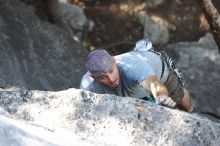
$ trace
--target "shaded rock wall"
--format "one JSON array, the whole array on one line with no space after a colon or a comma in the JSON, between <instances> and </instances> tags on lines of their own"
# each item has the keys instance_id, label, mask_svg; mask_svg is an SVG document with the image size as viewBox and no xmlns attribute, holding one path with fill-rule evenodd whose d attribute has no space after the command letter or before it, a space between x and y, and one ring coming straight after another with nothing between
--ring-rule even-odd
<instances>
[{"instance_id":1,"label":"shaded rock wall","mask_svg":"<svg viewBox=\"0 0 220 146\"><path fill-rule=\"evenodd\" d=\"M218 144L220 135L220 124L212 122L208 119L195 114L191 114L181 111L171 109L157 105L148 105L145 101L128 97L121 97L109 95L100 95L77 89L71 89L57 92L29 91L25 89L17 89L14 91L0 91L0 106L10 113L10 117L22 120L26 120L33 124L44 128L53 133L59 133L59 129L64 129L62 134L70 135L75 134L86 142L90 142L95 145L102 145L106 146L113 145L130 145L134 146L145 145L177 145L181 146L190 145L196 145L205 146L210 145L214 146Z\"/></svg>"},{"instance_id":2,"label":"shaded rock wall","mask_svg":"<svg viewBox=\"0 0 220 146\"><path fill-rule=\"evenodd\" d=\"M220 102L220 74L219 76L220 70L220 56L215 42L211 34L207 33L205 37L201 38L198 42L191 42L193 43L186 42L182 42L168 45L168 51L172 52L173 57L177 59L177 65L182 71L184 75L186 82L186 86L189 90L191 94L193 102L197 110L197 111L207 113L213 114L218 117L220 117L220 110L219 106Z\"/></svg>"},{"instance_id":3,"label":"shaded rock wall","mask_svg":"<svg viewBox=\"0 0 220 146\"><path fill-rule=\"evenodd\" d=\"M69 37L61 30L57 27L45 21L40 20L30 9L18 0L1 0L0 3L0 74L0 87L11 86L23 86L29 89L54 90L59 90L71 87L78 87L80 79L84 71L84 61L87 54L84 48L77 43L73 41L73 39Z\"/></svg>"}]
</instances>

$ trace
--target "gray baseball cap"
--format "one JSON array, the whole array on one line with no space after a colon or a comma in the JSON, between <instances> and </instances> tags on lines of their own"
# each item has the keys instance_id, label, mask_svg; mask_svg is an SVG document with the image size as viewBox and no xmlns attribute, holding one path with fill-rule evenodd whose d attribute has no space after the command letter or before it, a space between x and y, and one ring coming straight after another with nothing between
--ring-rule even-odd
<instances>
[{"instance_id":1,"label":"gray baseball cap","mask_svg":"<svg viewBox=\"0 0 220 146\"><path fill-rule=\"evenodd\" d=\"M107 51L103 50L95 50L93 51L88 55L87 60L86 66L91 76L96 77L102 76L103 75L109 71L113 64L113 62L111 56Z\"/></svg>"}]
</instances>

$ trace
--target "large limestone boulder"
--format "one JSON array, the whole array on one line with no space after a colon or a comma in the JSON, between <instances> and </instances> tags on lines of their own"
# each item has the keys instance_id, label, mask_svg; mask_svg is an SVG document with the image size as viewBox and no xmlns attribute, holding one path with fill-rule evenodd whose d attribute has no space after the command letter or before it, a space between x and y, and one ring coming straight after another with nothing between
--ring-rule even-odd
<instances>
[{"instance_id":1,"label":"large limestone boulder","mask_svg":"<svg viewBox=\"0 0 220 146\"><path fill-rule=\"evenodd\" d=\"M80 40L84 39L83 37L84 33L87 33L87 31L91 31L92 30L94 26L94 22L88 19L85 15L83 11L79 6L70 4L66 2L62 2L62 1L59 3L60 5L61 12L65 20L70 27L72 31L72 34Z\"/></svg>"},{"instance_id":2,"label":"large limestone boulder","mask_svg":"<svg viewBox=\"0 0 220 146\"><path fill-rule=\"evenodd\" d=\"M77 43L70 37L69 37L59 28L45 21L40 20L26 5L17 0L1 0L0 3L0 70L0 87L11 86L23 86L29 89L54 90L59 90L71 87L79 87L80 78L85 71L84 64L87 53L83 47Z\"/></svg>"},{"instance_id":3,"label":"large limestone boulder","mask_svg":"<svg viewBox=\"0 0 220 146\"><path fill-rule=\"evenodd\" d=\"M205 113L211 114L220 118L220 109L219 105L220 101L220 63L220 57L217 46L214 40L212 35L208 33L202 38L197 42L187 43L189 42L184 42L168 45L167 48L173 53L173 57L177 59L177 65L182 71L184 75L186 81L186 85L190 92L192 97L193 103L197 111Z\"/></svg>"},{"instance_id":4,"label":"large limestone boulder","mask_svg":"<svg viewBox=\"0 0 220 146\"><path fill-rule=\"evenodd\" d=\"M26 120L30 124L38 126L49 131L52 137L58 133L62 133L62 135L66 135L67 138L71 138L72 135L76 135L83 142L105 146L113 145L117 146L128 145L136 146L143 145L176 145L180 146L191 145L197 145L204 146L208 145L217 146L220 140L220 124L213 122L206 118L195 114L191 114L175 109L171 109L157 105L151 105L142 100L129 97L120 97L112 95L101 95L73 88L63 91L56 92L42 91L29 91L25 89L19 89L8 91L4 90L0 91L0 106L11 114L7 116L15 119ZM10 139L10 137L4 137L4 141ZM64 137L63 141L65 144L66 140Z\"/></svg>"},{"instance_id":5,"label":"large limestone boulder","mask_svg":"<svg viewBox=\"0 0 220 146\"><path fill-rule=\"evenodd\" d=\"M144 28L144 36L142 37L150 39L153 43L154 44L160 45L164 45L168 43L169 39L169 33L168 26L168 22L164 19L158 16L153 16L155 15L150 16L145 12L143 11L139 13L139 20L143 26Z\"/></svg>"},{"instance_id":6,"label":"large limestone boulder","mask_svg":"<svg viewBox=\"0 0 220 146\"><path fill-rule=\"evenodd\" d=\"M32 125L31 124L24 121L13 120L13 119L2 116L2 112L6 113L2 110L0 117L0 145L3 146L62 146L96 146L90 142L81 140L78 136L72 133L68 133L67 131L61 129L59 132L53 132L43 127Z\"/></svg>"}]
</instances>

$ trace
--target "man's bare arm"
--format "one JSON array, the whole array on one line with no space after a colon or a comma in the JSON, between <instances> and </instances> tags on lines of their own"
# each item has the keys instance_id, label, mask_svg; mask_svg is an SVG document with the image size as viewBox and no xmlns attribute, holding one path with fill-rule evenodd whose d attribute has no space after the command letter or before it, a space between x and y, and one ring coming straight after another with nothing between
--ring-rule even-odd
<instances>
[{"instance_id":1,"label":"man's bare arm","mask_svg":"<svg viewBox=\"0 0 220 146\"><path fill-rule=\"evenodd\" d=\"M156 76L151 76L149 77L142 82L141 85L147 90L151 92L154 97L156 101L158 101L162 104L169 107L173 107L177 104L169 97L168 96L168 91L166 87L162 84L160 82L157 78Z\"/></svg>"}]
</instances>

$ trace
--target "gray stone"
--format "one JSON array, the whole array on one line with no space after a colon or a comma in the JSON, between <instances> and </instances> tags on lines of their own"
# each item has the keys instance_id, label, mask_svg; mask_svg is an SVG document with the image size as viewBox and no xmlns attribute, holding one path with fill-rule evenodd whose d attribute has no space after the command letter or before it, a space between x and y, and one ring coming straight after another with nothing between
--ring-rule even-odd
<instances>
[{"instance_id":1,"label":"gray stone","mask_svg":"<svg viewBox=\"0 0 220 146\"><path fill-rule=\"evenodd\" d=\"M68 132L70 135L75 135L86 142L96 145L110 146L129 145L135 146L144 145L177 145L181 146L190 145L198 145L202 146L213 145L217 145L220 137L220 124L213 122L206 118L195 114L190 114L176 109L172 109L152 104L148 104L143 100L127 97L120 97L112 95L101 95L90 92L77 89L71 89L57 92L41 91L29 91L25 89L15 89L14 91L4 90L0 91L0 102L1 107L10 112L10 117L13 118L27 120L29 123L43 127L50 131L59 132L59 129L64 129L62 133L68 137ZM29 115L30 119L23 118L23 113Z\"/></svg>"},{"instance_id":2,"label":"gray stone","mask_svg":"<svg viewBox=\"0 0 220 146\"><path fill-rule=\"evenodd\" d=\"M4 116L0 115L0 145L3 146L62 146L71 146L75 145L80 146L93 146L95 145L88 141L85 142L76 135L67 131L60 129L56 131L51 131L46 128L34 125L31 125L31 124L24 121L20 121L11 119Z\"/></svg>"},{"instance_id":3,"label":"gray stone","mask_svg":"<svg viewBox=\"0 0 220 146\"><path fill-rule=\"evenodd\" d=\"M92 30L94 26L94 22L88 19L87 18L84 13L82 9L78 6L74 5L64 2L60 2L60 5L61 11L65 20L67 23L71 28L73 32L72 32L75 38L76 36L79 40L82 39L82 38L84 31L89 30L90 31Z\"/></svg>"},{"instance_id":4,"label":"gray stone","mask_svg":"<svg viewBox=\"0 0 220 146\"><path fill-rule=\"evenodd\" d=\"M144 38L148 38L149 39L155 44L163 45L168 43L169 39L168 23L163 19L157 16L149 16L144 12L140 12L139 15L139 19L141 23L144 27Z\"/></svg>"},{"instance_id":5,"label":"gray stone","mask_svg":"<svg viewBox=\"0 0 220 146\"><path fill-rule=\"evenodd\" d=\"M220 110L219 106L220 100L220 75L219 77L220 69L220 56L218 51L217 46L211 34L206 34L206 36L202 38L197 42L187 43L189 42L184 42L173 44L167 45L168 51L173 52L173 57L177 59L177 65L182 71L186 81L186 86L189 90L191 94L194 105L197 111L204 113L213 115L220 118Z\"/></svg>"},{"instance_id":6,"label":"gray stone","mask_svg":"<svg viewBox=\"0 0 220 146\"><path fill-rule=\"evenodd\" d=\"M22 3L16 0L1 0L0 3L0 74L0 87L11 86L23 86L29 89L56 90L66 89L70 87L79 87L80 78L85 71L84 65L87 52L85 49L71 38L66 35L61 29L45 21L40 20L35 14Z\"/></svg>"}]
</instances>

